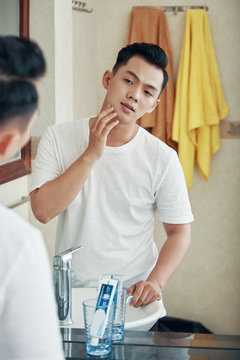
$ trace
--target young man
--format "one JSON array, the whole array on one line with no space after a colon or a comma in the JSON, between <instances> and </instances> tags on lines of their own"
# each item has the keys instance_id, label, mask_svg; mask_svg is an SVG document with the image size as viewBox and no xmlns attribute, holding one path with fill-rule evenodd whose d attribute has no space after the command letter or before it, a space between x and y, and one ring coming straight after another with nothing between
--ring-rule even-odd
<instances>
[{"instance_id":1,"label":"young man","mask_svg":"<svg viewBox=\"0 0 240 360\"><path fill-rule=\"evenodd\" d=\"M64 359L58 322L51 275L48 258L40 232L31 226L13 212L0 205L0 312L0 351L2 359ZM15 37L0 37L0 163L10 159L29 139L31 129L37 116L38 94L33 82L45 72L45 61L42 53L38 46L33 42ZM26 80L31 77L31 81Z\"/></svg>"},{"instance_id":2,"label":"young man","mask_svg":"<svg viewBox=\"0 0 240 360\"><path fill-rule=\"evenodd\" d=\"M102 83L107 93L99 116L86 118L75 122L49 127L41 140L36 160L31 191L31 202L33 211L38 220L44 223L59 215L56 240L56 253L80 244L85 247L73 262L73 268L80 286L96 285L99 276L103 273L115 273L123 275L126 286L130 286L127 293L133 295L131 305L138 307L160 299L163 288L180 263L189 246L191 240L189 223L193 220L183 173L175 151L140 127L136 125L136 121L147 112L153 111L160 101L159 96L167 81L167 74L165 70L167 63L166 55L162 49L155 45L143 43L136 43L123 48L120 52L112 71L107 70L103 76ZM158 256L157 249L153 239L154 215L156 209L159 218L163 223L167 235L167 239Z\"/></svg>"}]
</instances>

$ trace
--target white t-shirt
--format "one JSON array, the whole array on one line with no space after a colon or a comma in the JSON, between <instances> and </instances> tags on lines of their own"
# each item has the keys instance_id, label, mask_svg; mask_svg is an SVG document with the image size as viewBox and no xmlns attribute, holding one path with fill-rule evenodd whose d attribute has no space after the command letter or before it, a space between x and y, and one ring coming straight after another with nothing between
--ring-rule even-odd
<instances>
[{"instance_id":1,"label":"white t-shirt","mask_svg":"<svg viewBox=\"0 0 240 360\"><path fill-rule=\"evenodd\" d=\"M56 241L56 253L78 245L83 245L84 249L75 254L73 261L73 268L79 281L84 286L88 285L97 280L102 273L109 273L122 274L125 281L143 273L148 274L156 263L158 252L153 239L154 217L155 209L160 220L167 223L177 224L190 223L193 219L184 177L176 152L164 143L139 126L136 136L128 143L119 147L106 147L102 157L96 163L82 189L71 204L58 218ZM40 142L33 172L31 191L62 174L87 148L89 139L89 117L81 120L52 126L47 129Z\"/></svg>"},{"instance_id":2,"label":"white t-shirt","mask_svg":"<svg viewBox=\"0 0 240 360\"><path fill-rule=\"evenodd\" d=\"M39 231L35 229L14 213L0 205L0 357L2 360L7 359L22 359L26 360L41 359L57 360L64 359L62 347L61 337L59 329L56 306L53 290L51 274L47 254Z\"/></svg>"}]
</instances>

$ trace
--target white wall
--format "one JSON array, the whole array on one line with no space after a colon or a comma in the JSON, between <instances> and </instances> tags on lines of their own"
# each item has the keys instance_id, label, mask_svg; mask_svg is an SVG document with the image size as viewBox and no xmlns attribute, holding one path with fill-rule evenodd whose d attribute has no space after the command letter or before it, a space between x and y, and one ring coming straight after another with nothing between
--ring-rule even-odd
<instances>
[{"instance_id":1,"label":"white wall","mask_svg":"<svg viewBox=\"0 0 240 360\"><path fill-rule=\"evenodd\" d=\"M12 205L19 201L23 196L27 196L28 194L28 176L24 176L17 179L4 184L0 184L0 203L6 206ZM13 210L26 220L28 220L28 209L29 205L28 202L17 207Z\"/></svg>"},{"instance_id":2,"label":"white wall","mask_svg":"<svg viewBox=\"0 0 240 360\"><path fill-rule=\"evenodd\" d=\"M13 0L9 1L5 0L7 1L1 1L0 4L0 34L3 35L19 35L19 0Z\"/></svg>"},{"instance_id":3,"label":"white wall","mask_svg":"<svg viewBox=\"0 0 240 360\"><path fill-rule=\"evenodd\" d=\"M31 0L30 5L30 38L37 42L43 50L47 61L47 73L40 83L40 114L32 132L33 138L33 147L36 147L35 141L39 139L47 127L54 124L71 121L73 120L73 75L72 26L72 8L71 1L63 0L59 0L55 1L49 0L40 1L36 0ZM42 231L47 248L50 260L51 261L54 254L56 223L56 219L54 219L46 225L39 223L34 217L30 208L29 211L29 219L31 223ZM29 187L31 182L31 175L29 178ZM34 158L32 164L34 167Z\"/></svg>"},{"instance_id":4,"label":"white wall","mask_svg":"<svg viewBox=\"0 0 240 360\"><path fill-rule=\"evenodd\" d=\"M66 0L60 0L56 1L48 0L41 1L31 0L30 5L30 37L34 40L36 40L43 50L47 61L47 75L41 80L40 87L41 98L40 107L40 115L34 127L32 136L41 136L48 125L71 121L73 120L73 86L72 47L72 9L71 2Z\"/></svg>"},{"instance_id":5,"label":"white wall","mask_svg":"<svg viewBox=\"0 0 240 360\"><path fill-rule=\"evenodd\" d=\"M97 100L98 98L98 94L99 84L96 80L98 72L98 38L96 34L98 20L98 14L95 10L93 13L87 13L74 10L73 13L72 23L73 33L73 104L74 102L73 110L74 120L87 116L97 114L98 104Z\"/></svg>"}]
</instances>

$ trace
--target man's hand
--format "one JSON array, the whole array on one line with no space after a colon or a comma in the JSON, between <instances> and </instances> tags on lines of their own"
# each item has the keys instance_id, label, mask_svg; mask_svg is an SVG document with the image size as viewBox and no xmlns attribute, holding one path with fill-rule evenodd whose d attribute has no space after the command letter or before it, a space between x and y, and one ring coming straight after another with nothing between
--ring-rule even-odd
<instances>
[{"instance_id":1,"label":"man's hand","mask_svg":"<svg viewBox=\"0 0 240 360\"><path fill-rule=\"evenodd\" d=\"M161 289L159 285L155 282L147 280L142 280L133 285L129 287L127 293L128 295L132 295L133 297L130 303L129 303L131 306L138 307L149 304L157 300L161 300Z\"/></svg>"},{"instance_id":2,"label":"man's hand","mask_svg":"<svg viewBox=\"0 0 240 360\"><path fill-rule=\"evenodd\" d=\"M101 111L97 117L91 118L89 126L90 130L89 140L89 144L84 154L86 156L91 157L96 160L102 156L104 149L106 145L107 137L109 133L119 122L117 119L117 112L114 111L114 106L108 105L105 109Z\"/></svg>"}]
</instances>

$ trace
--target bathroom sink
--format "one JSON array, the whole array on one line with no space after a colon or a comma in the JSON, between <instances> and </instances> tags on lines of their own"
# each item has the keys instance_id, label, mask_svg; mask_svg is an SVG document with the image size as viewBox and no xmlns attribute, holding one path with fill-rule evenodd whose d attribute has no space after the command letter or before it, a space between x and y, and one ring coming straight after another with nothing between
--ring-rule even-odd
<instances>
[{"instance_id":1,"label":"bathroom sink","mask_svg":"<svg viewBox=\"0 0 240 360\"><path fill-rule=\"evenodd\" d=\"M166 311L163 304L162 300L156 301L148 305L139 308L135 308L127 304L126 307L125 326L125 330L136 331L148 331L156 322L160 318L166 315ZM84 328L83 313L82 302L87 299L97 297L97 288L72 288L72 317L73 323L66 327L79 328ZM65 326L60 325L64 328Z\"/></svg>"}]
</instances>

